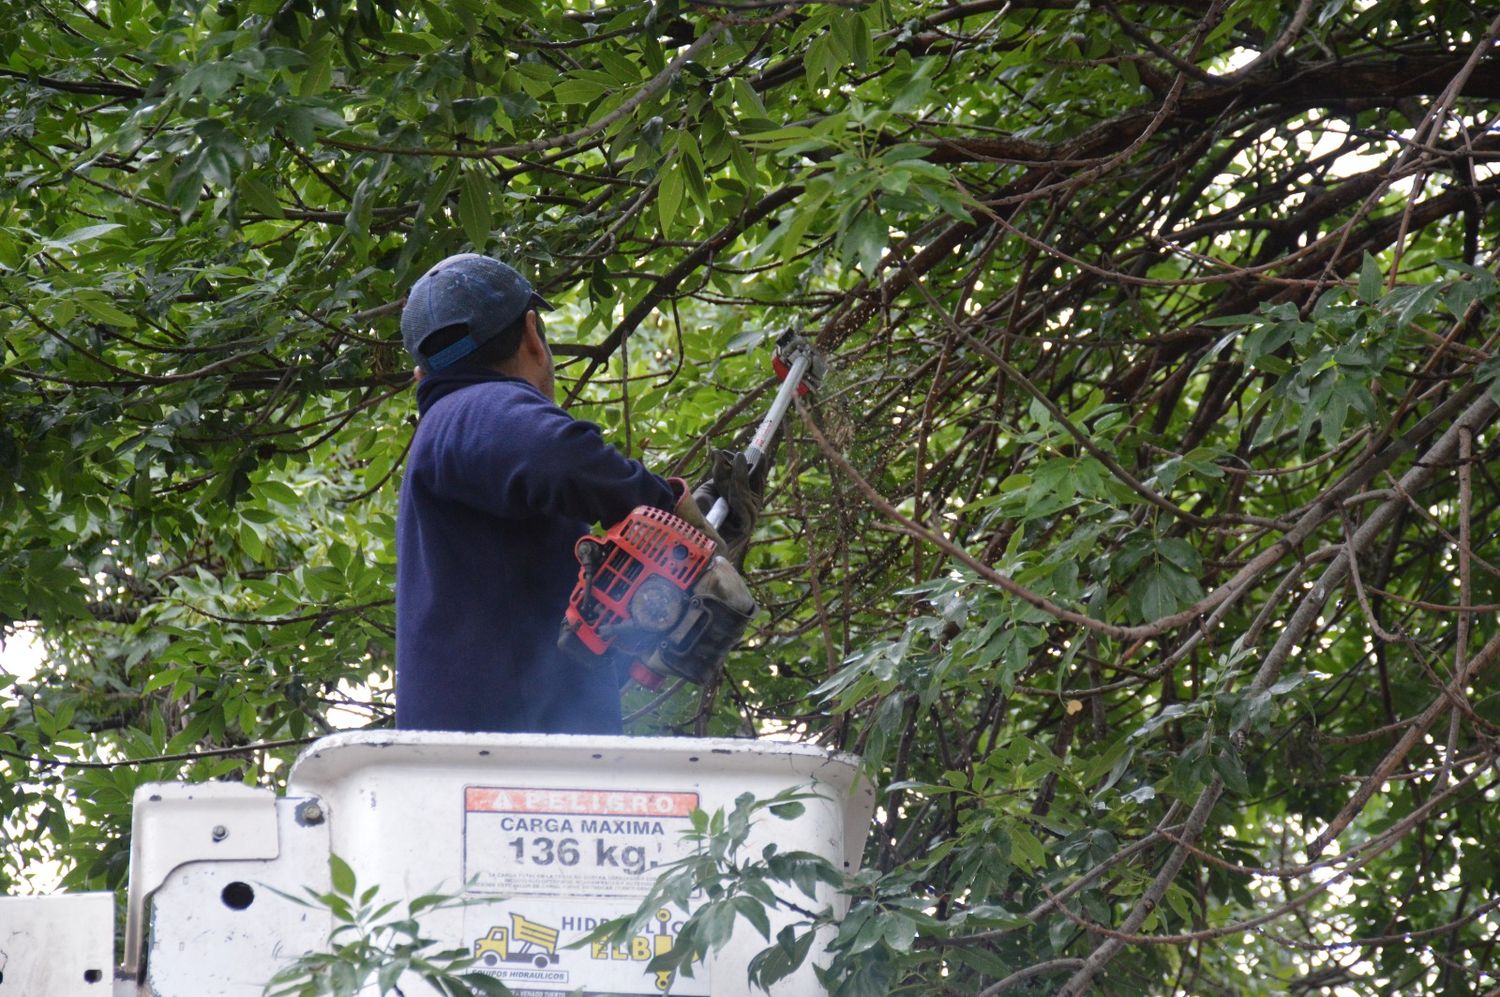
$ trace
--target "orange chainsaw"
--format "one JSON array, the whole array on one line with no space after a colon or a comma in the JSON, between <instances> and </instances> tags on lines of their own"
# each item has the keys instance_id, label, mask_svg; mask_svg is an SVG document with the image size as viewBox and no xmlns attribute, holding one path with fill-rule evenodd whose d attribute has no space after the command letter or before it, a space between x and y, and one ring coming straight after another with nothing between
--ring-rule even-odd
<instances>
[{"instance_id":1,"label":"orange chainsaw","mask_svg":"<svg viewBox=\"0 0 1500 997\"><path fill-rule=\"evenodd\" d=\"M576 656L628 667L630 677L650 689L658 688L666 677L680 678L699 685L712 679L758 609L743 579L708 536L671 512L641 505L600 537L585 535L574 545L581 572L566 611L558 646ZM782 384L743 456L751 473L764 459L795 393L806 393L825 367L807 341L787 332L778 341L772 364ZM704 517L717 530L727 518L729 504L721 495Z\"/></svg>"}]
</instances>

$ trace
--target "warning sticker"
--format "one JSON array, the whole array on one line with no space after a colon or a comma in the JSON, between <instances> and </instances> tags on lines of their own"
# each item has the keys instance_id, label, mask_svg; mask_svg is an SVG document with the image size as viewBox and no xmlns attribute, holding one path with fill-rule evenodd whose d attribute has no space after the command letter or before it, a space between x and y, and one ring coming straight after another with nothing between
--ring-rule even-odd
<instances>
[{"instance_id":1,"label":"warning sticker","mask_svg":"<svg viewBox=\"0 0 1500 997\"><path fill-rule=\"evenodd\" d=\"M642 897L650 890L656 868L692 853L691 844L681 839L699 802L698 793L588 789L471 787L465 789L464 872L469 891L533 897Z\"/></svg>"}]
</instances>

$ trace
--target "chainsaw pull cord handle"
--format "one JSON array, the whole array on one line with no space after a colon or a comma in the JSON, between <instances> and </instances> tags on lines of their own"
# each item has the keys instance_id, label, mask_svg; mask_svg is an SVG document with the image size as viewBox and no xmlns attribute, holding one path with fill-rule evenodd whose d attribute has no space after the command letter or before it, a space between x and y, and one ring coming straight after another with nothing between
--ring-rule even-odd
<instances>
[{"instance_id":1,"label":"chainsaw pull cord handle","mask_svg":"<svg viewBox=\"0 0 1500 997\"><path fill-rule=\"evenodd\" d=\"M592 599L595 575L602 560L602 547L590 537L584 537L575 546L575 555L580 564L583 586L583 592L578 604L581 609Z\"/></svg>"},{"instance_id":2,"label":"chainsaw pull cord handle","mask_svg":"<svg viewBox=\"0 0 1500 997\"><path fill-rule=\"evenodd\" d=\"M769 410L759 426L750 444L745 451L745 458L749 470L753 472L764 457L778 427L791 403L801 381L811 363L811 356L806 350L798 352ZM728 501L720 495L705 517L709 524L717 529L725 522L729 511Z\"/></svg>"}]
</instances>

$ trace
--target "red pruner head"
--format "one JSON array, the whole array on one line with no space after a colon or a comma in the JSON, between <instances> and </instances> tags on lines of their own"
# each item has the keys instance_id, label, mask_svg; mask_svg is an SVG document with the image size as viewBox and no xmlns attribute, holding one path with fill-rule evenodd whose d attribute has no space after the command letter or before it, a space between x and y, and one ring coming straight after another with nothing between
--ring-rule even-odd
<instances>
[{"instance_id":1,"label":"red pruner head","mask_svg":"<svg viewBox=\"0 0 1500 997\"><path fill-rule=\"evenodd\" d=\"M809 361L801 381L797 387L797 394L804 397L817 387L827 367L826 362L807 339L789 330L779 337L772 359L773 369L779 381L785 381L797 359L805 356Z\"/></svg>"}]
</instances>

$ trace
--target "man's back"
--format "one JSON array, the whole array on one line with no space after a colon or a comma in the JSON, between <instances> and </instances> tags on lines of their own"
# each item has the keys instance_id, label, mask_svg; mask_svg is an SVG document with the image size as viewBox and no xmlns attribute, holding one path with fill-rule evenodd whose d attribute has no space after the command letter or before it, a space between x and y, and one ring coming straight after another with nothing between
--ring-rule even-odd
<instances>
[{"instance_id":1,"label":"man's back","mask_svg":"<svg viewBox=\"0 0 1500 997\"><path fill-rule=\"evenodd\" d=\"M463 370L423 380L418 393L421 415L402 483L398 527L397 633L397 726L405 729L620 733L619 682L611 669L577 662L555 649L559 625L578 571L572 545L595 522L614 523L639 504L671 509L675 497L667 483L607 445L594 425L572 418L524 380L494 373Z\"/></svg>"}]
</instances>

